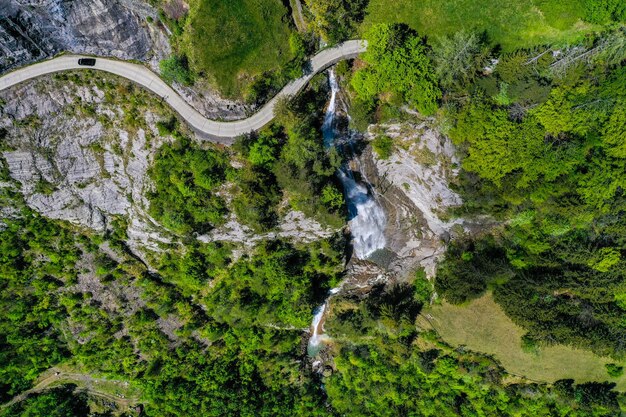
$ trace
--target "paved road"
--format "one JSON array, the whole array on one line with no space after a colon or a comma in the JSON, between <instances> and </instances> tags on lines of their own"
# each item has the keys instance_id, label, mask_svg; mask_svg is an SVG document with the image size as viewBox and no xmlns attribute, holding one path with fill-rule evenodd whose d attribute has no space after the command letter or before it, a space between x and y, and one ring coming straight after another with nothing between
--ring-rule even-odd
<instances>
[{"instance_id":1,"label":"paved road","mask_svg":"<svg viewBox=\"0 0 626 417\"><path fill-rule=\"evenodd\" d=\"M273 119L276 101L281 97L295 95L306 85L315 74L339 61L355 57L366 50L366 42L361 40L351 40L331 48L325 49L313 57L310 62L310 69L306 75L293 81L286 86L270 101L256 113L248 118L230 122L221 122L207 119L192 107L156 74L144 66L127 62L104 58L98 58L95 67L78 66L79 55L66 55L19 69L0 77L0 90L8 88L21 82L47 74L68 70L83 69L95 69L112 73L130 80L146 88L164 99L200 136L213 141L228 144L232 143L237 136L260 129Z\"/></svg>"},{"instance_id":2,"label":"paved road","mask_svg":"<svg viewBox=\"0 0 626 417\"><path fill-rule=\"evenodd\" d=\"M298 30L303 32L307 30L307 25L303 15L301 0L292 0L290 4L292 5L292 11L294 22L297 26Z\"/></svg>"}]
</instances>

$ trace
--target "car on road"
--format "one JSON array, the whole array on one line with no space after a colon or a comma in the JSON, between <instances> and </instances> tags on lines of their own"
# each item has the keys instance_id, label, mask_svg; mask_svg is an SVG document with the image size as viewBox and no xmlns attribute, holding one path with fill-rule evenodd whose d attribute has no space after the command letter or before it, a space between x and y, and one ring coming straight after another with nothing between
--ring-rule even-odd
<instances>
[{"instance_id":1,"label":"car on road","mask_svg":"<svg viewBox=\"0 0 626 417\"><path fill-rule=\"evenodd\" d=\"M80 58L78 61L79 66L80 65L87 66L95 66L96 60L97 59L91 58Z\"/></svg>"}]
</instances>

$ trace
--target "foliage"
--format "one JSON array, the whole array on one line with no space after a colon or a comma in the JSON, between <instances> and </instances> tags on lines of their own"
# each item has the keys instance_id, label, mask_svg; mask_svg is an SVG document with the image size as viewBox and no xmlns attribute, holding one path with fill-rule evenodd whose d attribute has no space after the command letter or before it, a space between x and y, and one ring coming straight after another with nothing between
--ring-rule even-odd
<instances>
[{"instance_id":1,"label":"foliage","mask_svg":"<svg viewBox=\"0 0 626 417\"><path fill-rule=\"evenodd\" d=\"M585 4L586 8L585 19L594 23L607 23L611 21L626 21L626 6L622 1L616 0L586 0Z\"/></svg>"},{"instance_id":2,"label":"foliage","mask_svg":"<svg viewBox=\"0 0 626 417\"><path fill-rule=\"evenodd\" d=\"M523 123L516 123L510 120L508 110L497 108L493 109L479 98L466 107L459 115L456 127L451 130L450 135L456 143L465 143L468 147L468 153L462 162L465 169L500 186L505 177L511 178L515 187L524 188L541 177L554 178L571 173L582 151L575 142L565 144L553 152L549 152L551 145L544 140L544 133L533 118L525 119ZM572 162L564 163L568 159Z\"/></svg>"},{"instance_id":3,"label":"foliage","mask_svg":"<svg viewBox=\"0 0 626 417\"><path fill-rule=\"evenodd\" d=\"M340 157L335 149L326 150L319 134L319 119L321 115L320 110L326 98L326 84L321 82L313 85L311 89L290 103L286 103L279 118L286 136L280 151L280 156L272 170L278 184L288 198L292 207L303 212L307 215L334 227L339 227L343 222L345 204L340 203L343 199L343 194L335 174L341 163Z\"/></svg>"},{"instance_id":4,"label":"foliage","mask_svg":"<svg viewBox=\"0 0 626 417\"><path fill-rule=\"evenodd\" d=\"M230 244L219 242L213 242L206 244L198 242L192 242L185 246L184 253L174 252L167 252L160 260L159 271L165 280L175 284L183 296L189 297L206 289L214 278L222 276L230 263Z\"/></svg>"},{"instance_id":5,"label":"foliage","mask_svg":"<svg viewBox=\"0 0 626 417\"><path fill-rule=\"evenodd\" d=\"M433 294L433 287L432 282L429 281L427 277L424 269L421 268L415 271L415 282L414 280L415 296L416 300L424 304L429 303Z\"/></svg>"},{"instance_id":6,"label":"foliage","mask_svg":"<svg viewBox=\"0 0 626 417\"><path fill-rule=\"evenodd\" d=\"M217 321L227 323L232 326L245 327L268 325L280 327L305 328L310 320L310 314L329 288L329 284L336 281L338 271L336 267L338 260L338 253L329 245L311 245L308 251L298 250L285 243L269 241L261 244L250 259L242 259L231 267L228 275L218 283L207 302L211 316Z\"/></svg>"},{"instance_id":7,"label":"foliage","mask_svg":"<svg viewBox=\"0 0 626 417\"><path fill-rule=\"evenodd\" d=\"M608 380L605 365L614 360L574 346L559 344L549 344L537 339L509 318L500 305L495 302L492 291L488 291L485 295L462 305L455 305L444 301L431 303L418 321L418 326L429 329L433 328L442 339L456 348L463 345L462 349L485 353L493 357L510 374L523 376L532 381L545 381L551 383L560 379L572 379L579 383ZM615 382L617 391L623 392L626 388L626 376L610 381Z\"/></svg>"},{"instance_id":8,"label":"foliage","mask_svg":"<svg viewBox=\"0 0 626 417\"><path fill-rule=\"evenodd\" d=\"M178 56L174 55L164 60L160 61L159 65L162 77L169 82L176 82L188 86L192 85L194 81L193 76L190 71L188 62L186 56Z\"/></svg>"},{"instance_id":9,"label":"foliage","mask_svg":"<svg viewBox=\"0 0 626 417\"><path fill-rule=\"evenodd\" d=\"M298 32L293 32L289 37L289 46L291 54L293 58L287 65L285 70L288 74L288 77L294 79L302 76L307 64L307 55L313 51L310 40L310 38L308 43L303 35Z\"/></svg>"},{"instance_id":10,"label":"foliage","mask_svg":"<svg viewBox=\"0 0 626 417\"><path fill-rule=\"evenodd\" d=\"M385 135L381 135L376 137L371 143L373 151L375 151L379 158L384 160L389 158L393 152L394 146L393 139Z\"/></svg>"},{"instance_id":11,"label":"foliage","mask_svg":"<svg viewBox=\"0 0 626 417\"><path fill-rule=\"evenodd\" d=\"M358 25L364 18L366 7L370 0L343 0L339 1L327 0L305 0L306 6L313 16L313 24L315 31L324 38L327 42L334 43L349 39L353 36Z\"/></svg>"},{"instance_id":12,"label":"foliage","mask_svg":"<svg viewBox=\"0 0 626 417\"><path fill-rule=\"evenodd\" d=\"M614 378L617 378L621 376L624 372L623 367L613 363L608 363L610 364L606 364L606 367L608 375Z\"/></svg>"},{"instance_id":13,"label":"foliage","mask_svg":"<svg viewBox=\"0 0 626 417\"><path fill-rule=\"evenodd\" d=\"M334 358L335 372L323 380L330 404L335 412L347 416L439 416L443 415L458 416L553 416L557 415L588 416L611 416L619 412L616 393L611 391L612 384L589 383L575 386L571 380L557 381L552 387L542 384L504 384L505 373L494 361L483 356L461 349L454 350L437 340L436 336L428 333L417 334L413 331L398 332L399 324L406 320L414 330L413 322L420 306L411 301L415 295L405 287L394 285L385 290L375 289L364 304L346 297L333 302L332 315L324 325L335 339Z\"/></svg>"},{"instance_id":14,"label":"foliage","mask_svg":"<svg viewBox=\"0 0 626 417\"><path fill-rule=\"evenodd\" d=\"M156 122L157 129L160 136L166 136L176 134L178 125L178 121L175 116L171 116L168 120L160 120Z\"/></svg>"},{"instance_id":15,"label":"foliage","mask_svg":"<svg viewBox=\"0 0 626 417\"><path fill-rule=\"evenodd\" d=\"M504 279L499 270L477 270L471 257L464 260L453 245L438 277L436 287L453 302L461 302L492 285L496 300L510 317L529 331L529 337L541 343L567 343L577 347L586 347L601 355L621 356L624 352L622 311L615 296L622 284L624 242L620 235L623 229L625 171L622 135L623 131L624 87L623 69L600 59L585 64L586 71L570 71L554 77L547 71L560 57L542 58L547 54L518 52L508 56L492 76L521 92L520 86L543 85L550 90L547 95L528 95L516 106L528 106L533 108L523 112L509 102L487 99L478 88L470 99L454 112L455 126L450 132L452 139L463 148L463 187L468 208L490 210L508 222L499 230L500 262L507 273ZM540 75L531 75L527 65L533 65ZM602 38L593 44L604 44Z\"/></svg>"},{"instance_id":16,"label":"foliage","mask_svg":"<svg viewBox=\"0 0 626 417\"><path fill-rule=\"evenodd\" d=\"M363 26L364 31L373 25L381 23L403 23L432 40L444 36L452 36L459 31L484 33L491 46L501 45L505 52L547 44L566 45L575 43L586 35L594 32L595 26L579 21L586 16L586 0L574 0L566 2L559 0L517 0L513 2L502 2L494 0L398 0L391 2L384 0L370 0Z\"/></svg>"},{"instance_id":17,"label":"foliage","mask_svg":"<svg viewBox=\"0 0 626 417\"><path fill-rule=\"evenodd\" d=\"M24 400L0 411L0 417L35 417L39 416L60 417L76 417L89 415L95 417L99 415L89 413L89 408L84 394L77 394L73 393L74 387L70 385L65 385L60 387L54 388L38 394L30 395Z\"/></svg>"},{"instance_id":18,"label":"foliage","mask_svg":"<svg viewBox=\"0 0 626 417\"><path fill-rule=\"evenodd\" d=\"M150 171L150 175L155 185L155 190L149 195L150 201L149 213L162 224L173 232L184 235L194 232L205 233L216 225L221 224L227 211L224 201L215 194L216 189L225 181L229 170L227 159L223 153L211 148L203 150L193 146L187 137L177 134L178 138L176 142L162 145L155 158L155 162Z\"/></svg>"},{"instance_id":19,"label":"foliage","mask_svg":"<svg viewBox=\"0 0 626 417\"><path fill-rule=\"evenodd\" d=\"M373 112L375 109L375 104L372 100L360 99L358 97L351 102L350 110L351 118L351 125L356 129L363 132L366 131L369 125L374 122Z\"/></svg>"},{"instance_id":20,"label":"foliage","mask_svg":"<svg viewBox=\"0 0 626 417\"><path fill-rule=\"evenodd\" d=\"M397 25L376 25L369 30L365 37L368 42L368 49L361 57L368 65L355 73L351 83L358 96L364 100L373 100L380 97L381 93L396 95L425 115L433 114L437 108L437 101L441 96L441 92L437 84L435 73L428 55L428 49L422 38L405 26Z\"/></svg>"},{"instance_id":21,"label":"foliage","mask_svg":"<svg viewBox=\"0 0 626 417\"><path fill-rule=\"evenodd\" d=\"M489 50L484 44L485 40L480 37L477 33L460 31L451 36L446 36L438 37L433 44L433 60L435 73L444 89L462 89L469 85L476 77L485 65Z\"/></svg>"},{"instance_id":22,"label":"foliage","mask_svg":"<svg viewBox=\"0 0 626 417\"><path fill-rule=\"evenodd\" d=\"M240 189L238 193L233 200L233 208L239 220L250 227L257 232L267 231L277 225L278 217L277 206L281 199L280 189L272 173L266 170L250 168L245 168L238 172L238 181Z\"/></svg>"},{"instance_id":23,"label":"foliage","mask_svg":"<svg viewBox=\"0 0 626 417\"><path fill-rule=\"evenodd\" d=\"M64 309L55 290L76 279L77 272L74 266L81 253L75 246L75 237L66 229L59 228L52 222L35 215L27 209L23 209L21 218L7 224L0 232L0 244L2 256L0 260L0 309L3 313L0 319L0 373L2 380L0 387L0 399L5 400L27 388L40 372L65 359L69 353L63 342L61 334L55 326L64 318Z\"/></svg>"},{"instance_id":24,"label":"foliage","mask_svg":"<svg viewBox=\"0 0 626 417\"><path fill-rule=\"evenodd\" d=\"M333 408L344 416L390 416L405 415L438 416L442 415L459 416L491 415L506 416L551 416L565 414L573 416L611 416L619 412L615 393L611 393L609 384L590 384L573 385L571 381L559 381L553 389L543 385L512 385L506 388L501 381L502 375L496 365L488 359L469 353L442 352L438 349L420 351L416 349L387 346L380 342L376 344L360 344L343 346L336 362L338 372L324 382Z\"/></svg>"},{"instance_id":25,"label":"foliage","mask_svg":"<svg viewBox=\"0 0 626 417\"><path fill-rule=\"evenodd\" d=\"M327 184L322 190L322 193L320 201L326 206L333 210L337 211L341 211L345 205L345 201L343 193L335 186L331 184Z\"/></svg>"},{"instance_id":26,"label":"foliage","mask_svg":"<svg viewBox=\"0 0 626 417\"><path fill-rule=\"evenodd\" d=\"M263 130L258 137L250 147L248 151L248 161L254 166L265 168L271 167L278 158L278 154L280 138L276 131Z\"/></svg>"},{"instance_id":27,"label":"foliage","mask_svg":"<svg viewBox=\"0 0 626 417\"><path fill-rule=\"evenodd\" d=\"M490 283L505 281L510 277L511 271L504 252L491 238L477 241L455 241L449 247L445 260L439 265L435 285L436 292L452 303L462 303L482 295Z\"/></svg>"},{"instance_id":28,"label":"foliage","mask_svg":"<svg viewBox=\"0 0 626 417\"><path fill-rule=\"evenodd\" d=\"M147 272L144 266L126 251L125 224L114 221L112 231L105 236L84 236L59 223L43 219L24 208L23 214L0 232L3 249L1 307L6 313L0 322L2 341L2 401L28 388L33 379L45 369L71 359L74 365L87 371L133 381L143 392L147 416L187 416L191 410L212 416L228 414L249 415L322 415L318 385L295 364L300 358L301 327L307 326L312 308L338 280L342 269L341 254L342 242L319 242L299 248L280 242L263 243L254 253L230 266L227 248L217 243L206 245L198 243L165 251L157 264L160 275ZM71 398L69 389L58 392L54 390L27 399L2 411L2 415L87 415L81 395ZM82 261L81 274L90 274L91 267L85 268L92 255L94 259L93 272L101 283L88 293L73 285L79 272L75 266ZM268 314L259 316L243 301L257 292L257 307ZM171 332L163 332L161 322L177 323ZM238 320L235 311L249 311L246 320ZM113 305L101 301L103 296L116 299ZM98 246L105 240L108 252L100 252ZM224 296L230 292L238 294L230 301ZM216 279L220 280L214 288L208 283ZM114 250L115 261L108 255ZM212 318L205 311L215 312Z\"/></svg>"}]
</instances>

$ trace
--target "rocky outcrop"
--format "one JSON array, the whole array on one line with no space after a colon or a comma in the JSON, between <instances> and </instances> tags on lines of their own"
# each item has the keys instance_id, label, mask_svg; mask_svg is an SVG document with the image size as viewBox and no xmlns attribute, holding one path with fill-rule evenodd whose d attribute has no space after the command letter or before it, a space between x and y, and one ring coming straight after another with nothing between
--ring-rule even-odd
<instances>
[{"instance_id":1,"label":"rocky outcrop","mask_svg":"<svg viewBox=\"0 0 626 417\"><path fill-rule=\"evenodd\" d=\"M50 76L0 92L0 101L4 103L0 112L0 127L7 131L2 153L12 178L19 182L21 191L28 205L46 217L68 221L81 227L102 231L109 229L114 216L122 216L128 223L129 245L140 253L146 250L158 250L160 244L169 241L162 229L147 213L146 191L150 186L147 171L157 149L164 140L158 136L155 125L160 116L147 109L143 115L145 122L138 128L123 124L124 112L119 102L112 102L104 96L111 97L111 91L105 91L89 82L79 85ZM103 88L111 89L112 83Z\"/></svg>"},{"instance_id":2,"label":"rocky outcrop","mask_svg":"<svg viewBox=\"0 0 626 417\"><path fill-rule=\"evenodd\" d=\"M240 102L223 98L204 80L197 80L192 88L175 83L172 86L180 96L203 115L212 120L218 120L229 121L243 119L253 114L260 107Z\"/></svg>"},{"instance_id":3,"label":"rocky outcrop","mask_svg":"<svg viewBox=\"0 0 626 417\"><path fill-rule=\"evenodd\" d=\"M368 146L359 158L360 170L371 183L387 215L388 224L385 233L387 245L385 250L375 255L374 261L384 266L400 278L411 273L419 266L423 267L429 275L434 274L437 259L445 252L445 243L453 235L464 231L462 219L446 220L448 209L458 206L462 203L461 198L449 187L458 173L458 163L453 146L449 139L439 134L425 123L419 124L406 123L402 124L371 126L365 138L371 140L382 135L389 137L393 140L394 150L388 159L381 159Z\"/></svg>"},{"instance_id":4,"label":"rocky outcrop","mask_svg":"<svg viewBox=\"0 0 626 417\"><path fill-rule=\"evenodd\" d=\"M339 231L323 226L317 221L307 217L301 212L293 210L289 210L281 219L276 231L264 233L256 233L250 228L239 223L235 215L231 215L229 221L224 225L213 230L208 234L199 236L198 239L204 242L217 241L227 241L241 244L248 247L251 247L264 240L277 239L277 238L289 240L291 239L300 243L308 243L313 241L330 237Z\"/></svg>"},{"instance_id":5,"label":"rocky outcrop","mask_svg":"<svg viewBox=\"0 0 626 417\"><path fill-rule=\"evenodd\" d=\"M50 57L62 51L110 56L127 59L147 60L154 56L161 57L168 53L169 48L166 36L157 26L148 24L146 20L147 16L156 17L156 11L146 3L138 0L3 0L0 9L0 73L15 67Z\"/></svg>"}]
</instances>

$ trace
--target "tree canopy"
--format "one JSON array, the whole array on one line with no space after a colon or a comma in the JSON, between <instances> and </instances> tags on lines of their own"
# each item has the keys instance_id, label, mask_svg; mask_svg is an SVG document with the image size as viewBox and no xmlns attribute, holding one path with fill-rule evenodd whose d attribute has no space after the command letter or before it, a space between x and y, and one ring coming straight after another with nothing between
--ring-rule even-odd
<instances>
[{"instance_id":1,"label":"tree canopy","mask_svg":"<svg viewBox=\"0 0 626 417\"><path fill-rule=\"evenodd\" d=\"M433 67L428 54L428 47L424 40L406 26L381 24L373 26L366 34L365 38L368 42L368 50L360 57L367 65L355 73L351 82L354 89L359 97L364 100L382 99L383 93L392 95L385 100L402 100L426 115L431 115L436 111L441 94Z\"/></svg>"}]
</instances>

